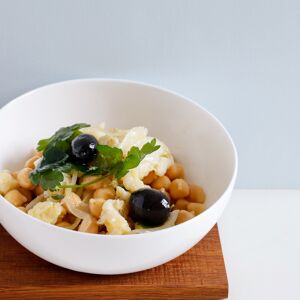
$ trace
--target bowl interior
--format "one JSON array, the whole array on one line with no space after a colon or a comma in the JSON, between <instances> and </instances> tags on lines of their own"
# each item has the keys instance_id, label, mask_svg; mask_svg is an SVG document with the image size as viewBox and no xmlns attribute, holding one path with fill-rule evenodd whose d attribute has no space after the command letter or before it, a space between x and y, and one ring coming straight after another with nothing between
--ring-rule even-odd
<instances>
[{"instance_id":1,"label":"bowl interior","mask_svg":"<svg viewBox=\"0 0 300 300\"><path fill-rule=\"evenodd\" d=\"M26 158L30 156L39 139L46 138L52 135L57 128L79 122L94 124L105 122L108 127L129 128L135 126L146 126L149 130L149 135L159 138L168 145L176 160L182 163L185 167L187 179L203 186L207 194L207 206L213 204L227 188L235 172L235 154L234 147L228 135L220 123L206 111L196 104L180 96L158 88L127 81L90 79L92 80L79 80L60 83L44 87L28 93L11 102L0 110L0 136L1 140L0 169L18 170L22 167Z\"/></svg>"}]
</instances>

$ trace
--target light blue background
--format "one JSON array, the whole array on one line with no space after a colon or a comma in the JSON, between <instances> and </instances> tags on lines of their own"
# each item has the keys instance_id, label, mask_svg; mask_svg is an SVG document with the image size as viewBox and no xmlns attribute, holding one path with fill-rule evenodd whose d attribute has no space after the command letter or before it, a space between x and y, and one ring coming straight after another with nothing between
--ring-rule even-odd
<instances>
[{"instance_id":1,"label":"light blue background","mask_svg":"<svg viewBox=\"0 0 300 300\"><path fill-rule=\"evenodd\" d=\"M132 79L163 86L193 98L217 116L231 132L239 151L240 165L237 188L300 188L300 117L300 1L232 0L210 0L204 1L182 0L90 1L59 0L39 1L6 1L0 0L0 106L22 93L45 84L68 79L87 77L103 77Z\"/></svg>"}]
</instances>

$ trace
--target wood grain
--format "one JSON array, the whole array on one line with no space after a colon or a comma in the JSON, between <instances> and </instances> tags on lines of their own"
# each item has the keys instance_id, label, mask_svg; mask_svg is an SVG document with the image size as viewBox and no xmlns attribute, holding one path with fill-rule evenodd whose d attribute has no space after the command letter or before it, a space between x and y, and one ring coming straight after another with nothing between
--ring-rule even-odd
<instances>
[{"instance_id":1,"label":"wood grain","mask_svg":"<svg viewBox=\"0 0 300 300\"><path fill-rule=\"evenodd\" d=\"M164 265L142 272L124 275L110 276L91 275L67 270L49 263L35 256L20 245L0 226L0 299L115 299L119 300L128 299L181 299L222 299L228 296L228 286L217 226L215 226L205 238L188 252L176 259Z\"/></svg>"}]
</instances>

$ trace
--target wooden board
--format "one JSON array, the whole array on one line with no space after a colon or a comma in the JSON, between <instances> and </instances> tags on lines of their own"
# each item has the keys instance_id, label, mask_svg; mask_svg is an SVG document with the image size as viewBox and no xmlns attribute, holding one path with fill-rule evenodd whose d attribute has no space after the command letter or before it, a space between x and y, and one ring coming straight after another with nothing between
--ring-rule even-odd
<instances>
[{"instance_id":1,"label":"wooden board","mask_svg":"<svg viewBox=\"0 0 300 300\"><path fill-rule=\"evenodd\" d=\"M152 299L220 299L227 298L228 292L228 286L217 226L215 226L205 238L188 252L176 259L164 265L142 272L127 275L105 276L85 274L67 270L54 265L43 260L32 254L20 245L0 226L0 299L28 299L32 300L39 299L114 299L118 300L127 299L139 299L143 300Z\"/></svg>"}]
</instances>

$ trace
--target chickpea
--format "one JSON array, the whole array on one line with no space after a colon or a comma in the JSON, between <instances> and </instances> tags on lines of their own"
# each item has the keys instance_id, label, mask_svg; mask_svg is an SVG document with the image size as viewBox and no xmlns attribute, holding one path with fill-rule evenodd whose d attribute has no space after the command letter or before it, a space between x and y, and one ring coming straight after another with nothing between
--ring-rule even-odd
<instances>
[{"instance_id":1,"label":"chickpea","mask_svg":"<svg viewBox=\"0 0 300 300\"><path fill-rule=\"evenodd\" d=\"M101 188L96 190L93 194L93 198L99 198L107 200L108 199L114 199L116 194L114 188L110 187L104 187L106 188Z\"/></svg>"},{"instance_id":2,"label":"chickpea","mask_svg":"<svg viewBox=\"0 0 300 300\"><path fill-rule=\"evenodd\" d=\"M25 162L25 167L33 169L35 168L34 162L38 159L41 158L37 155L36 155L32 157Z\"/></svg>"},{"instance_id":3,"label":"chickpea","mask_svg":"<svg viewBox=\"0 0 300 300\"><path fill-rule=\"evenodd\" d=\"M91 215L97 218L99 218L102 210L102 207L105 201L105 199L93 199L93 198L89 200L89 208Z\"/></svg>"},{"instance_id":4,"label":"chickpea","mask_svg":"<svg viewBox=\"0 0 300 300\"><path fill-rule=\"evenodd\" d=\"M22 194L27 198L27 202L31 201L33 197L33 195L31 191L20 187L19 189L18 187L18 191Z\"/></svg>"},{"instance_id":5,"label":"chickpea","mask_svg":"<svg viewBox=\"0 0 300 300\"><path fill-rule=\"evenodd\" d=\"M25 203L27 202L27 198L21 193L18 190L14 189L5 194L4 198L6 199L15 206L21 206Z\"/></svg>"},{"instance_id":6,"label":"chickpea","mask_svg":"<svg viewBox=\"0 0 300 300\"><path fill-rule=\"evenodd\" d=\"M166 176L170 178L172 180L179 178L184 178L184 170L182 165L178 163L175 163L169 167L166 173Z\"/></svg>"},{"instance_id":7,"label":"chickpea","mask_svg":"<svg viewBox=\"0 0 300 300\"><path fill-rule=\"evenodd\" d=\"M37 196L40 195L44 192L43 188L39 185L35 187L34 192Z\"/></svg>"},{"instance_id":8,"label":"chickpea","mask_svg":"<svg viewBox=\"0 0 300 300\"><path fill-rule=\"evenodd\" d=\"M108 177L107 178L103 178L101 181L100 179L101 187L102 188L111 186L113 182L112 178Z\"/></svg>"},{"instance_id":9,"label":"chickpea","mask_svg":"<svg viewBox=\"0 0 300 300\"><path fill-rule=\"evenodd\" d=\"M18 171L15 171L10 174L14 177L13 178L17 179Z\"/></svg>"},{"instance_id":10,"label":"chickpea","mask_svg":"<svg viewBox=\"0 0 300 300\"><path fill-rule=\"evenodd\" d=\"M22 168L24 169L20 170L17 176L17 179L21 187L25 188L26 189L34 189L34 186L31 181L29 177L29 175L32 171L32 169L30 168Z\"/></svg>"},{"instance_id":11,"label":"chickpea","mask_svg":"<svg viewBox=\"0 0 300 300\"><path fill-rule=\"evenodd\" d=\"M100 188L106 187L110 185L111 181L109 178L105 178L103 179L98 181L85 187L86 190L96 190ZM99 177L97 176L84 176L81 181L82 184L90 182L97 179Z\"/></svg>"},{"instance_id":12,"label":"chickpea","mask_svg":"<svg viewBox=\"0 0 300 300\"><path fill-rule=\"evenodd\" d=\"M189 200L192 202L200 203L204 203L205 201L206 196L204 190L199 186L195 184L190 184L189 187L190 187L190 191Z\"/></svg>"},{"instance_id":13,"label":"chickpea","mask_svg":"<svg viewBox=\"0 0 300 300\"><path fill-rule=\"evenodd\" d=\"M176 225L187 221L191 219L195 216L194 213L184 210L180 210L175 223Z\"/></svg>"},{"instance_id":14,"label":"chickpea","mask_svg":"<svg viewBox=\"0 0 300 300\"><path fill-rule=\"evenodd\" d=\"M12 174L7 171L0 171L0 194L3 195L4 195L11 190L12 190L18 187L19 186L18 181L14 178Z\"/></svg>"},{"instance_id":15,"label":"chickpea","mask_svg":"<svg viewBox=\"0 0 300 300\"><path fill-rule=\"evenodd\" d=\"M61 221L61 222L56 223L57 226L65 228L68 228L72 225L70 223L65 221Z\"/></svg>"},{"instance_id":16,"label":"chickpea","mask_svg":"<svg viewBox=\"0 0 300 300\"><path fill-rule=\"evenodd\" d=\"M190 202L185 199L178 199L175 204L175 208L181 210L186 210L187 206L189 203Z\"/></svg>"},{"instance_id":17,"label":"chickpea","mask_svg":"<svg viewBox=\"0 0 300 300\"><path fill-rule=\"evenodd\" d=\"M200 203L194 203L190 202L187 206L187 211L192 212L193 212L197 215L198 215L204 211L204 205Z\"/></svg>"},{"instance_id":18,"label":"chickpea","mask_svg":"<svg viewBox=\"0 0 300 300\"><path fill-rule=\"evenodd\" d=\"M170 194L173 199L178 199L187 197L189 194L189 187L187 183L184 179L176 179L171 182L169 189Z\"/></svg>"},{"instance_id":19,"label":"chickpea","mask_svg":"<svg viewBox=\"0 0 300 300\"><path fill-rule=\"evenodd\" d=\"M159 189L164 188L166 190L168 190L170 186L171 182L169 178L166 176L162 176L160 177L159 177L152 182L152 187L159 190Z\"/></svg>"},{"instance_id":20,"label":"chickpea","mask_svg":"<svg viewBox=\"0 0 300 300\"><path fill-rule=\"evenodd\" d=\"M150 171L152 172L149 172L149 174L143 178L143 180L144 184L149 185L157 178L157 176L154 171Z\"/></svg>"},{"instance_id":21,"label":"chickpea","mask_svg":"<svg viewBox=\"0 0 300 300\"><path fill-rule=\"evenodd\" d=\"M80 180L81 184L84 184L95 180L99 177L95 176L85 176ZM94 183L85 187L86 190L95 190L101 187L101 183L102 182L98 181Z\"/></svg>"}]
</instances>

